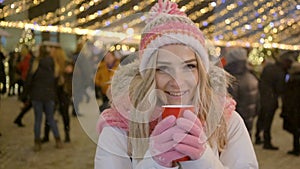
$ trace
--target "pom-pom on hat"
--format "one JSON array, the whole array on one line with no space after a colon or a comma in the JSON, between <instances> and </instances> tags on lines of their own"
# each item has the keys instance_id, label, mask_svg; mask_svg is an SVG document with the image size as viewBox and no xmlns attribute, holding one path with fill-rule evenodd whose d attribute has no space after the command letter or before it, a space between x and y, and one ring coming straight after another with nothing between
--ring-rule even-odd
<instances>
[{"instance_id":1,"label":"pom-pom on hat","mask_svg":"<svg viewBox=\"0 0 300 169\"><path fill-rule=\"evenodd\" d=\"M182 44L191 47L200 58L207 72L209 71L209 56L206 48L205 47L205 39L202 33L192 20L187 17L185 13L179 10L177 4L169 1L169 0L159 0L151 9L149 13L148 19L146 21L146 25L142 33L142 36L140 44L140 52L139 56L140 60L140 71L143 76L143 70L147 69L147 64L155 51L159 48L166 45L177 44Z\"/></svg>"}]
</instances>

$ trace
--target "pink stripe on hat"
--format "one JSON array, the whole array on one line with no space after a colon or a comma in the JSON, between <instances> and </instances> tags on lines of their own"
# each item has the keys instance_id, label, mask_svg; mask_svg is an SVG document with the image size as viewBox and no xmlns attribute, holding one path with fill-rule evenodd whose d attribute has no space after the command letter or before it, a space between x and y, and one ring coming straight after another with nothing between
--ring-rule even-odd
<instances>
[{"instance_id":1,"label":"pink stripe on hat","mask_svg":"<svg viewBox=\"0 0 300 169\"><path fill-rule=\"evenodd\" d=\"M205 40L203 35L201 31L197 28L188 24L181 22L176 21L172 21L165 24L159 25L153 28L148 32L144 35L141 41L140 49L143 50L150 42L150 41L155 39L156 37L166 33L179 33L186 34L195 38L198 39L202 46L205 46Z\"/></svg>"},{"instance_id":2,"label":"pink stripe on hat","mask_svg":"<svg viewBox=\"0 0 300 169\"><path fill-rule=\"evenodd\" d=\"M179 10L176 3L171 2L168 0L159 0L150 10L148 19L146 21L146 25L142 33L142 38L140 44L140 48L139 57L141 62L140 69L141 74L143 75L143 70L147 69L147 65L149 62L151 57L156 50L161 47L166 45L177 44L182 44L191 47L200 58L207 72L209 68L209 56L207 51L205 39L202 32L200 30L194 23L191 19L187 17L185 13Z\"/></svg>"}]
</instances>

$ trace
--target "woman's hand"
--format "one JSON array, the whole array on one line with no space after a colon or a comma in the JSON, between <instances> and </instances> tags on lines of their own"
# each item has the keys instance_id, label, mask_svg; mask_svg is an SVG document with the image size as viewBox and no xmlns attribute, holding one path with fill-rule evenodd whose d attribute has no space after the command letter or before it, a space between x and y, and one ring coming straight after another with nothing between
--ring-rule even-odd
<instances>
[{"instance_id":1,"label":"woman's hand","mask_svg":"<svg viewBox=\"0 0 300 169\"><path fill-rule=\"evenodd\" d=\"M172 167L172 162L177 159L184 157L185 155L175 150L174 147L177 143L173 140L173 137L174 133L180 133L184 134L184 130L175 125L176 124L176 120L175 116L168 116L157 124L152 133L150 139L150 152L154 160L159 164L165 167Z\"/></svg>"},{"instance_id":2,"label":"woman's hand","mask_svg":"<svg viewBox=\"0 0 300 169\"><path fill-rule=\"evenodd\" d=\"M176 126L177 126L185 131L185 133L175 133L173 136L173 140L177 142L176 146L174 148L180 153L190 157L192 161L193 160L196 160L200 158L206 149L206 144L207 138L205 133L203 129L203 126L200 121L198 117L192 112L188 110L187 110L183 113L183 117L178 118L176 122Z\"/></svg>"}]
</instances>

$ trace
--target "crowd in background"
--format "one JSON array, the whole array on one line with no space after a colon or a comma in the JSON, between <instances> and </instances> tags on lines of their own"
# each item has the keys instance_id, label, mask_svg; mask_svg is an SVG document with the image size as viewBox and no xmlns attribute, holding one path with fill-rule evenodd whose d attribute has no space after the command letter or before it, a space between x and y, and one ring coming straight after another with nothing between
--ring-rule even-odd
<instances>
[{"instance_id":1,"label":"crowd in background","mask_svg":"<svg viewBox=\"0 0 300 169\"><path fill-rule=\"evenodd\" d=\"M114 52L100 52L96 55L93 54L93 46L86 42L84 49L82 43L78 44L76 50L72 56L67 56L64 50L59 43L48 42L44 42L39 45L38 51L33 52L27 45L22 45L19 52L12 51L6 56L0 51L0 67L1 93L9 96L13 96L17 95L19 99L23 104L17 117L15 118L14 123L20 127L24 127L22 119L27 112L32 108L35 114L34 129L34 151L40 151L42 143L49 142L49 132L52 131L55 137L56 145L57 148L62 148L61 136L54 118L54 112L57 110L61 115L64 127L64 141L67 143L71 141L70 134L70 114L69 108L72 107L72 115L77 117L85 114L79 110L79 104L84 101L88 102L91 96L86 92L89 88L93 90L97 99L101 99L102 103L99 107L100 112L109 107L109 92L110 81L115 71L123 58L116 56ZM299 140L300 134L300 108L297 100L300 96L300 63L296 61L300 53L294 52L282 52L277 56L273 56L274 62L268 63L264 63L262 71L257 75L248 62L248 51L243 48L227 48L224 57L224 69L230 73L235 78L233 84L228 90L237 103L236 110L244 120L250 136L254 139L254 144L262 144L264 149L271 150L277 150L280 148L272 144L271 128L274 115L280 104L279 101L282 102L281 116L284 123L283 128L293 135L293 139L292 150L287 153L298 156L300 152ZM4 61L6 60L8 64L8 74L6 75L4 69ZM71 83L75 76L78 83ZM46 116L46 121L42 122L44 112ZM45 124L43 132L41 132L42 124ZM256 131L253 131L255 125ZM8 75L9 81L6 78Z\"/></svg>"},{"instance_id":2,"label":"crowd in background","mask_svg":"<svg viewBox=\"0 0 300 169\"><path fill-rule=\"evenodd\" d=\"M120 55L116 55L115 52L105 52L101 49L94 53L95 46L89 42L77 44L75 52L68 56L59 43L47 41L45 41L37 46L33 47L25 45L21 45L18 52L12 51L6 56L1 51L1 94L10 97L15 95L22 104L18 113L13 122L19 127L24 127L28 124L24 124L22 120L27 113L33 110L34 114L34 151L40 151L43 143L49 142L49 135L51 130L54 136L57 148L62 148L62 139L57 124L58 120L53 117L56 111L62 119L64 132L64 142L67 143L71 142L70 129L70 113L75 117L85 114L79 108L79 104L83 102L89 102L91 95L88 90L95 92L96 98L101 101L99 107L101 111L105 109L109 105L107 95L107 91L111 77L113 76L114 70L118 67ZM8 62L8 68L6 71L4 62ZM43 123L43 113L45 116L45 120Z\"/></svg>"},{"instance_id":3,"label":"crowd in background","mask_svg":"<svg viewBox=\"0 0 300 169\"><path fill-rule=\"evenodd\" d=\"M23 103L19 115L15 118L14 123L20 127L26 126L22 122L22 118L32 107L34 112L34 150L37 151L41 150L41 144L49 141L49 136L50 128L54 135L57 148L62 148L61 138L59 132L54 116L55 109L57 109L62 117L64 126L65 138L65 142L70 142L69 132L70 128L69 112L68 112L71 100L71 88L72 68L67 68L73 64L72 61L69 61L64 51L58 43L48 42L43 42L37 47L37 51L33 52L28 45L22 45L19 53L15 52L10 52L8 61L9 67L9 85L8 96L18 95L19 101ZM43 117L43 113L45 116L44 138L41 140L41 129Z\"/></svg>"},{"instance_id":4,"label":"crowd in background","mask_svg":"<svg viewBox=\"0 0 300 169\"><path fill-rule=\"evenodd\" d=\"M266 63L263 64L262 72L259 72L259 76L254 72L250 64L247 62L248 54L247 50L242 48L230 48L226 50L225 59L225 64L224 68L236 78L232 86L228 89L230 93L237 102L236 110L243 118L250 135L255 132L254 144L263 144L263 148L269 150L277 150L280 148L272 144L271 129L274 116L279 107L279 102L283 103L282 104L280 117L281 116L284 122L283 129L289 132L293 135L293 143L292 150L287 153L298 157L300 154L299 144L300 122L300 109L297 99L300 95L300 75L300 64L297 60L299 56L299 52L289 51L283 51L276 55L273 55L274 62ZM255 117L257 117L257 122L253 125ZM256 131L253 131L253 126L256 125Z\"/></svg>"}]
</instances>

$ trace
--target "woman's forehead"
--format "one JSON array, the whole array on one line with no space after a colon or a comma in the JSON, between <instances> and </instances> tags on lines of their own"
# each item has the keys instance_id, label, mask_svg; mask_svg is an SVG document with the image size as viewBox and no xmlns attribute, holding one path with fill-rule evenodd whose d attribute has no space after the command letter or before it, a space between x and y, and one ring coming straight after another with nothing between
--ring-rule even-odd
<instances>
[{"instance_id":1,"label":"woman's forehead","mask_svg":"<svg viewBox=\"0 0 300 169\"><path fill-rule=\"evenodd\" d=\"M191 60L196 59L196 57L195 53L190 47L183 45L170 45L166 46L159 48L158 52L158 56L157 61L164 61L162 62L169 61L180 61Z\"/></svg>"}]
</instances>

